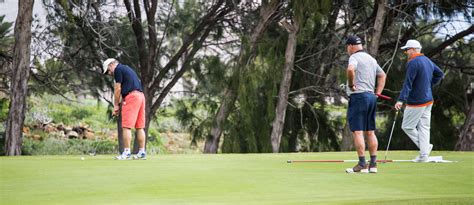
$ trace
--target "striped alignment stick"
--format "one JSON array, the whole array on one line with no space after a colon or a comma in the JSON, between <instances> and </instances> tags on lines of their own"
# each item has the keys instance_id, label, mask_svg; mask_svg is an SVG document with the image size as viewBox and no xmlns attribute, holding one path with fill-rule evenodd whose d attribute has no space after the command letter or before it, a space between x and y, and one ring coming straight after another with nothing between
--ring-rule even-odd
<instances>
[{"instance_id":1,"label":"striped alignment stick","mask_svg":"<svg viewBox=\"0 0 474 205\"><path fill-rule=\"evenodd\" d=\"M288 160L287 163L297 163L312 162L316 162L331 163L335 163L352 162L357 162L360 160ZM413 160L377 160L377 162L383 163L390 162L413 162Z\"/></svg>"}]
</instances>

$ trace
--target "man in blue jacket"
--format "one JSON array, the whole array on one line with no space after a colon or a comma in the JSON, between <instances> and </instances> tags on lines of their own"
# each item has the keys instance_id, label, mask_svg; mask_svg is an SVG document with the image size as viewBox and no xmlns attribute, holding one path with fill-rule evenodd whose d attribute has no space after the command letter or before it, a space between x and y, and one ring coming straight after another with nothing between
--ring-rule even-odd
<instances>
[{"instance_id":1,"label":"man in blue jacket","mask_svg":"<svg viewBox=\"0 0 474 205\"><path fill-rule=\"evenodd\" d=\"M398 100L395 105L395 109L400 110L404 103L406 106L403 117L402 129L407 134L420 150L419 155L413 160L416 162L428 162L429 155L433 147L430 143L430 127L431 111L433 103L432 87L443 78L444 74L437 65L436 65L427 57L422 54L421 51L422 45L416 40L408 40L405 46L400 48L407 54L408 58L406 77Z\"/></svg>"}]
</instances>

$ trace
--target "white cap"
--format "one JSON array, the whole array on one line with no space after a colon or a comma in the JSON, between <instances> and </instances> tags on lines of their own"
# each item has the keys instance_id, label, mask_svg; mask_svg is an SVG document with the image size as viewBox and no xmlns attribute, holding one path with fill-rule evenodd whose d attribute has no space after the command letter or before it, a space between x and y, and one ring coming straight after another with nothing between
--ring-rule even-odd
<instances>
[{"instance_id":1,"label":"white cap","mask_svg":"<svg viewBox=\"0 0 474 205\"><path fill-rule=\"evenodd\" d=\"M409 40L407 41L405 46L401 47L402 50L404 50L408 48L414 48L421 49L422 47L419 41L415 40Z\"/></svg>"},{"instance_id":2,"label":"white cap","mask_svg":"<svg viewBox=\"0 0 474 205\"><path fill-rule=\"evenodd\" d=\"M116 61L117 60L113 58L110 58L106 59L103 63L103 74L106 74L108 70L108 65L111 63Z\"/></svg>"}]
</instances>

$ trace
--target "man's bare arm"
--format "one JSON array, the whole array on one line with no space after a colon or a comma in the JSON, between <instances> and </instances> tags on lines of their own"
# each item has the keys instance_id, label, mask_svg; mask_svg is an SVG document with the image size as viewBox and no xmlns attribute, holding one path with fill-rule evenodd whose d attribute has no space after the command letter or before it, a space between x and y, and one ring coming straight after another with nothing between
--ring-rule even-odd
<instances>
[{"instance_id":1,"label":"man's bare arm","mask_svg":"<svg viewBox=\"0 0 474 205\"><path fill-rule=\"evenodd\" d=\"M376 94L381 94L384 88L386 79L386 74L384 73L379 73L381 74L377 74L377 81Z\"/></svg>"},{"instance_id":2,"label":"man's bare arm","mask_svg":"<svg viewBox=\"0 0 474 205\"><path fill-rule=\"evenodd\" d=\"M121 98L121 83L115 83L114 86L114 106L119 106Z\"/></svg>"},{"instance_id":3,"label":"man's bare arm","mask_svg":"<svg viewBox=\"0 0 474 205\"><path fill-rule=\"evenodd\" d=\"M347 74L348 84L349 88L353 91L355 90L354 80L355 76L355 69L354 65L350 64L347 69Z\"/></svg>"}]
</instances>

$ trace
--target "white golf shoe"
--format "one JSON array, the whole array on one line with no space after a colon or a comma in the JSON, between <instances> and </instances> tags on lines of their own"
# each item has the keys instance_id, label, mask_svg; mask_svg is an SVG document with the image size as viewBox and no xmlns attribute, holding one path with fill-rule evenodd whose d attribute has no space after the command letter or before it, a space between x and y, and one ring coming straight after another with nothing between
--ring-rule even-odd
<instances>
[{"instance_id":1,"label":"white golf shoe","mask_svg":"<svg viewBox=\"0 0 474 205\"><path fill-rule=\"evenodd\" d=\"M131 158L131 154L122 154L120 155L115 157L115 160L130 160Z\"/></svg>"},{"instance_id":2,"label":"white golf shoe","mask_svg":"<svg viewBox=\"0 0 474 205\"><path fill-rule=\"evenodd\" d=\"M417 156L413 161L415 162L419 162L421 163L430 161L429 160L429 156L427 155L421 155Z\"/></svg>"},{"instance_id":3,"label":"white golf shoe","mask_svg":"<svg viewBox=\"0 0 474 205\"><path fill-rule=\"evenodd\" d=\"M147 158L146 157L146 153L144 152L140 152L142 153L138 153L138 154L133 156L133 159L136 160L146 160Z\"/></svg>"},{"instance_id":4,"label":"white golf shoe","mask_svg":"<svg viewBox=\"0 0 474 205\"><path fill-rule=\"evenodd\" d=\"M415 162L428 162L429 160L429 156L433 148L433 144L429 144L428 150L427 154L422 154L418 155L415 159L412 160Z\"/></svg>"}]
</instances>

